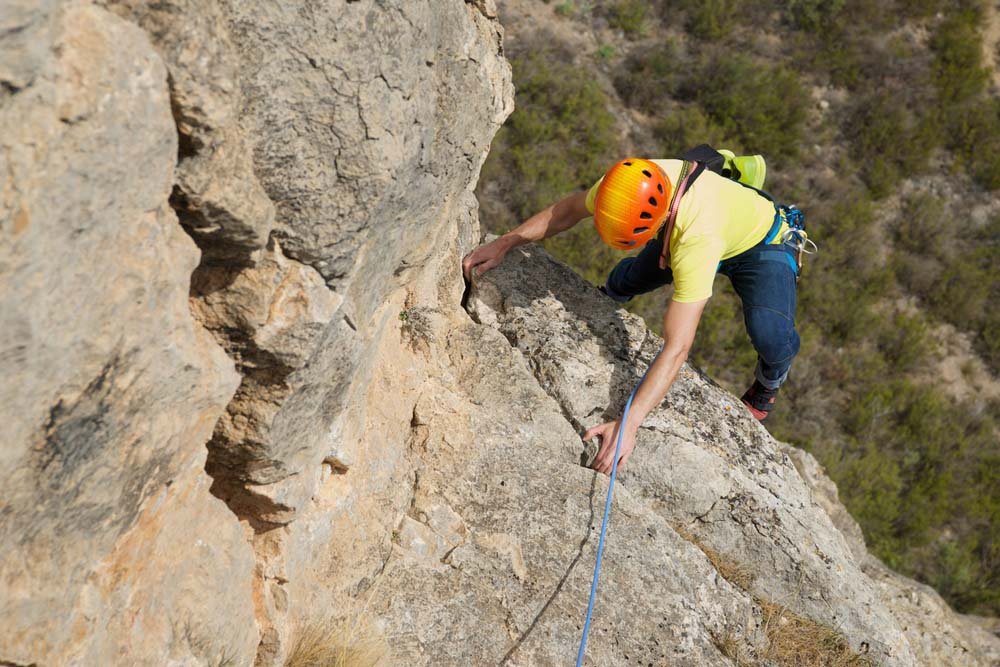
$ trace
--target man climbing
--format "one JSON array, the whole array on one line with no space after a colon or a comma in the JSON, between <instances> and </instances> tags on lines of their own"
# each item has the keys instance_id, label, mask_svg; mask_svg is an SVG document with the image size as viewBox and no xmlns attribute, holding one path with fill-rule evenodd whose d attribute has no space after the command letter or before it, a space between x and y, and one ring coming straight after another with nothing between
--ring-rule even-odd
<instances>
[{"instance_id":1,"label":"man climbing","mask_svg":"<svg viewBox=\"0 0 1000 667\"><path fill-rule=\"evenodd\" d=\"M465 276L478 275L497 266L512 248L559 234L592 214L600 236L611 246L626 250L646 244L636 256L622 259L610 273L601 291L618 303L673 282L674 292L663 320L664 345L635 396L625 425L619 419L592 427L583 436L584 441L600 436L601 445L592 467L610 475L618 429L623 428L619 467L627 461L633 449L638 428L651 410L661 403L687 357L717 272L728 276L742 302L746 328L758 356L754 381L741 399L756 419L764 420L773 408L778 390L787 377L800 343L794 324L798 265L794 248L784 241L795 237L795 229L789 230L789 219L799 216L797 209L777 206L766 193L722 174L736 176L745 182L763 183L763 160L758 156L740 158L702 146L685 155L691 159L648 160L632 158L617 163L588 191L575 192L537 213L515 229L469 253L462 262ZM719 173L706 168L705 159L720 166ZM740 166L747 174L732 174Z\"/></svg>"}]
</instances>

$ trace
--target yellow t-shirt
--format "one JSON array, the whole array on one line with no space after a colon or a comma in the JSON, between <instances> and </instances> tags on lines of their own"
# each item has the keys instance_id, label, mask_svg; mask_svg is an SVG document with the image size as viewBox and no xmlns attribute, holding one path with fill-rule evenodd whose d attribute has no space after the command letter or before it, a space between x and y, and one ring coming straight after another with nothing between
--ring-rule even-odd
<instances>
[{"instance_id":1,"label":"yellow t-shirt","mask_svg":"<svg viewBox=\"0 0 1000 667\"><path fill-rule=\"evenodd\" d=\"M774 220L775 210L772 203L752 190L730 179L706 170L698 178L681 199L675 223L669 240L670 262L675 289L672 299L679 302L695 302L709 298L719 262L742 253L760 242L768 232ZM676 159L651 160L666 173L673 187L677 187L683 161ZM593 214L599 181L589 190L586 202L587 209Z\"/></svg>"}]
</instances>

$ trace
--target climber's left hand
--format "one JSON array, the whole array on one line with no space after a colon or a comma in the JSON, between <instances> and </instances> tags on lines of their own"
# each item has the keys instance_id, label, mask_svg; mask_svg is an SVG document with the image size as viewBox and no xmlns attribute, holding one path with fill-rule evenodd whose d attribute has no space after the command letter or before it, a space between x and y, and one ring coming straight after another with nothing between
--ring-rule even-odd
<instances>
[{"instance_id":1,"label":"climber's left hand","mask_svg":"<svg viewBox=\"0 0 1000 667\"><path fill-rule=\"evenodd\" d=\"M600 445L598 453L591 465L592 468L599 472L610 475L612 468L620 419L595 426L586 431L582 438L585 442L595 437L600 437ZM636 429L626 426L623 433L618 466L619 470L626 463L634 448L636 436Z\"/></svg>"}]
</instances>

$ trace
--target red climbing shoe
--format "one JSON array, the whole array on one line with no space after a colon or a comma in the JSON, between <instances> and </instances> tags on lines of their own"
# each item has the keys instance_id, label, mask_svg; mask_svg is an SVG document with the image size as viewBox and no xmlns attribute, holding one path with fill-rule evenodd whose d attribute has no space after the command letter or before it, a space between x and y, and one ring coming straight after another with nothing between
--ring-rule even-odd
<instances>
[{"instance_id":1,"label":"red climbing shoe","mask_svg":"<svg viewBox=\"0 0 1000 667\"><path fill-rule=\"evenodd\" d=\"M744 394L741 399L755 418L759 421L764 421L768 416L775 404L778 388L773 389L769 389L763 386L759 381L755 380L751 386Z\"/></svg>"}]
</instances>

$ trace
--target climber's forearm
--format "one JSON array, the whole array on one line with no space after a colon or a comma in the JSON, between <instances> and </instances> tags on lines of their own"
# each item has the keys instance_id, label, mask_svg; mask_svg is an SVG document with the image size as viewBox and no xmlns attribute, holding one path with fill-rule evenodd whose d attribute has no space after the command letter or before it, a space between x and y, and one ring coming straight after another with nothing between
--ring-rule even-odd
<instances>
[{"instance_id":1,"label":"climber's forearm","mask_svg":"<svg viewBox=\"0 0 1000 667\"><path fill-rule=\"evenodd\" d=\"M635 433L648 414L662 402L684 363L692 346L699 321L708 299L693 303L685 303L671 302L664 318L664 346L654 361L634 398L625 428Z\"/></svg>"},{"instance_id":2,"label":"climber's forearm","mask_svg":"<svg viewBox=\"0 0 1000 667\"><path fill-rule=\"evenodd\" d=\"M664 399L687 357L686 352L668 351L666 345L654 361L641 386L634 397L625 428L633 433L637 432L642 423L651 411L657 407Z\"/></svg>"},{"instance_id":3,"label":"climber's forearm","mask_svg":"<svg viewBox=\"0 0 1000 667\"><path fill-rule=\"evenodd\" d=\"M586 206L586 192L580 192L568 196L532 216L518 227L501 237L511 248L547 238L571 228L581 220L589 216Z\"/></svg>"}]
</instances>

